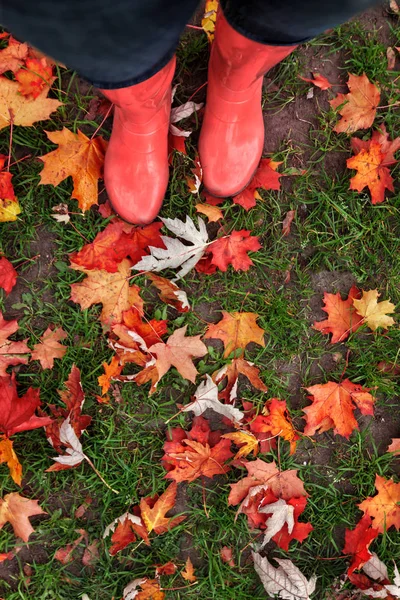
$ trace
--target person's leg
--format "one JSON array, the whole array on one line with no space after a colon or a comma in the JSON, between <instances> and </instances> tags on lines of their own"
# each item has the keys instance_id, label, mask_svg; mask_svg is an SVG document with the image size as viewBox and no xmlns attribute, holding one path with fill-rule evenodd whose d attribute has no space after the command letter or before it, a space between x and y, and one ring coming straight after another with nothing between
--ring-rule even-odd
<instances>
[{"instance_id":1,"label":"person's leg","mask_svg":"<svg viewBox=\"0 0 400 600\"><path fill-rule=\"evenodd\" d=\"M261 107L262 81L265 73L289 54L296 46L309 40L325 30L338 24L377 2L370 0L278 0L221 0L221 9L218 14L216 32L209 65L207 101L199 145L200 158L203 169L203 182L210 193L222 197L238 194L249 182L260 160L264 141L264 125Z\"/></svg>"},{"instance_id":2,"label":"person's leg","mask_svg":"<svg viewBox=\"0 0 400 600\"><path fill-rule=\"evenodd\" d=\"M88 0L0 0L0 23L23 41L27 41L49 55L70 67L96 86L116 105L113 130L105 163L105 183L111 203L118 214L128 221L139 224L152 221L161 207L168 181L167 137L171 96L170 90L175 64L174 54L181 33L198 4L197 0Z\"/></svg>"}]
</instances>

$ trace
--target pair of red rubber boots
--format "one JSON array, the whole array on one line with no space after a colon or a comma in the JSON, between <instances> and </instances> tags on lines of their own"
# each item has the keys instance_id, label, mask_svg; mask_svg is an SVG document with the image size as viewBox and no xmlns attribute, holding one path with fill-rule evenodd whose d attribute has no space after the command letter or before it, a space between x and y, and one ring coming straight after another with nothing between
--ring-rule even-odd
<instances>
[{"instance_id":1,"label":"pair of red rubber boots","mask_svg":"<svg viewBox=\"0 0 400 600\"><path fill-rule=\"evenodd\" d=\"M289 54L295 47L268 46L248 39L233 29L219 11L208 71L208 86L206 107L199 142L199 154L203 172L203 183L209 193L218 197L234 196L242 191L252 178L261 157L264 140L264 126L261 105L262 81L265 73ZM168 155L168 133L171 104L171 85L175 67L175 57L164 68L149 79L135 86L103 92L115 106L113 129L105 161L105 182L111 204L118 215L132 224L147 224L154 220L161 208L167 187L169 174Z\"/></svg>"}]
</instances>

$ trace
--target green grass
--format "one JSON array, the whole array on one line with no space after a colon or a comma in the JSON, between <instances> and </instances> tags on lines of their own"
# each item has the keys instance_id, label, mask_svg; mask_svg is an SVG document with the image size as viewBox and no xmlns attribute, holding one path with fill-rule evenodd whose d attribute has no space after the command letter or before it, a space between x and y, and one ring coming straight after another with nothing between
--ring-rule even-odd
<instances>
[{"instance_id":1,"label":"green grass","mask_svg":"<svg viewBox=\"0 0 400 600\"><path fill-rule=\"evenodd\" d=\"M66 104L48 121L29 128L14 127L12 148L13 180L23 211L17 222L1 224L0 248L18 270L22 296L12 302L2 294L0 305L7 319L9 311L19 319L18 339L28 338L31 347L50 324L61 326L68 333L67 352L51 371L41 369L36 361L16 369L21 394L30 386L40 388L43 406L61 403L57 391L62 388L74 363L80 368L86 397L84 413L92 415L92 423L82 437L84 450L108 485L119 493L111 491L88 464L61 473L45 473L55 455L41 430L14 435L15 450L24 467L23 495L38 499L48 516L32 518L36 533L12 563L11 578L0 585L5 599L78 600L86 593L91 600L119 599L129 580L154 576L154 565L173 560L182 568L190 549L199 583L189 588L179 574L160 579L168 599L261 599L267 597L251 564L250 551L255 534L249 530L244 514L235 519L235 508L227 505L229 485L244 475L239 467L211 482L196 481L185 487L187 519L165 536L152 536L151 547L136 543L112 558L107 552L110 542L101 538L106 525L146 497L167 488L160 460L168 421L177 412L176 403L187 403L195 388L172 370L164 377L156 394L148 397L148 387L125 382L108 405L97 403L97 378L112 355L98 320L99 305L83 312L70 299L70 285L82 277L68 268L68 254L79 249L107 224L94 209L82 216L71 196L72 182L68 179L56 187L39 185L41 163L36 159L54 148L44 132L67 128L92 134L101 122L85 120L94 91L80 84L75 73L58 70L55 95ZM272 546L268 557L290 557L307 576L318 574L318 590L314 597L322 599L347 569L348 558L341 555L345 528L353 528L361 515L356 505L374 492L375 474L396 478L399 473L399 460L384 453L391 435L400 435L398 378L377 369L378 361L399 363L400 334L398 324L383 334L363 330L351 335L345 344L330 345L328 338L311 329L316 305L321 307L318 278L327 271L329 292L345 289L350 279L365 289L377 289L400 308L400 203L397 165L391 168L396 190L383 204L372 206L368 193L349 192L349 179L354 173L345 168L345 159L351 155L349 137L332 132L336 117L326 101L335 94L316 90L314 108L318 111L306 139L284 139L273 158L284 162L280 170L305 169L305 174L283 177L282 192L262 192L263 201L248 213L227 199L223 205L225 230L246 229L259 236L263 249L252 256L254 265L246 274L229 271L208 276L191 272L182 283L188 294L194 310L182 316L162 304L148 291L143 276L137 279L146 300L146 317L169 319L169 332L187 323L190 336L204 333L207 322L217 319L220 310L257 312L260 326L266 331L265 347L253 346L245 354L258 368L269 389L267 397L286 398L297 426L302 429L307 386L341 378L347 348L350 352L346 377L373 389L377 397L377 419L360 418L361 428L348 441L330 432L300 442L296 454L289 456L286 442L263 459L274 459L282 469L297 468L310 496L301 521L310 521L315 529L303 544L293 542L287 554ZM286 59L268 75L263 102L273 115L280 114L304 98L309 86L297 77L309 73L309 59L314 51L328 59L337 58L342 81L348 73L366 73L382 90L381 104L374 127L384 123L393 137L397 134L400 94L396 72L386 71L386 47L381 34L356 21L333 30ZM206 78L207 41L204 35L186 33L178 50L176 102L202 98L200 87ZM199 200L188 192L186 181L194 162L197 132L188 141L188 156L175 155L163 216L197 218L194 204ZM78 527L87 530L90 542L99 539L99 560L92 569L81 566L82 543L72 564L64 566L53 558L56 550L76 540ZM392 570L392 559L400 561L400 547L397 534L389 530L370 546ZM221 350L209 347L209 355L198 363L198 372L211 374L226 363ZM66 202L72 212L71 224L57 224L50 214L53 205ZM16 540L9 525L0 530L0 552L12 550ZM297 210L290 237L282 237L282 221L289 209ZM241 396L262 407L266 396L244 385ZM0 465L2 495L19 490ZM222 563L219 552L224 545L233 548L235 568ZM391 18L391 46L400 44L400 26ZM89 495L93 502L81 519L73 514ZM188 417L174 417L167 427L190 425ZM8 154L9 131L3 130L0 152ZM99 132L109 137L109 120ZM367 139L370 133L362 130L355 135ZM32 565L28 582L26 564Z\"/></svg>"}]
</instances>

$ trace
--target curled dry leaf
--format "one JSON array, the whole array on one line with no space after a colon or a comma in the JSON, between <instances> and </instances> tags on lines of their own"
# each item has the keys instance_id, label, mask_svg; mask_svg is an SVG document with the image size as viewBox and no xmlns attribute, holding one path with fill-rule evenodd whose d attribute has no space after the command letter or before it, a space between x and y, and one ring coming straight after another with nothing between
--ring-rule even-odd
<instances>
[{"instance_id":1,"label":"curled dry leaf","mask_svg":"<svg viewBox=\"0 0 400 600\"><path fill-rule=\"evenodd\" d=\"M227 358L233 352L240 349L239 355L243 353L247 345L252 342L264 347L265 346L264 337L264 330L259 327L256 322L259 317L254 313L237 312L229 313L222 311L223 318L216 324L209 324L204 339L214 338L219 339L223 342L225 347L224 358Z\"/></svg>"},{"instance_id":2,"label":"curled dry leaf","mask_svg":"<svg viewBox=\"0 0 400 600\"><path fill-rule=\"evenodd\" d=\"M12 525L15 535L20 538L26 543L34 530L29 520L29 517L48 513L41 509L38 503L38 500L30 500L17 493L10 493L0 500L0 529L8 522Z\"/></svg>"},{"instance_id":3,"label":"curled dry leaf","mask_svg":"<svg viewBox=\"0 0 400 600\"><path fill-rule=\"evenodd\" d=\"M243 419L244 415L241 411L228 404L222 404L218 398L218 388L210 376L206 374L206 380L199 385L195 393L193 402L183 407L182 412L193 412L197 416L202 415L207 409L211 409L215 412L224 416L230 420L236 423L240 422Z\"/></svg>"},{"instance_id":4,"label":"curled dry leaf","mask_svg":"<svg viewBox=\"0 0 400 600\"><path fill-rule=\"evenodd\" d=\"M69 176L73 178L74 188L71 197L78 201L78 206L84 211L88 210L91 206L98 203L98 181L102 173L107 142L100 136L90 139L78 130L76 134L64 127L62 131L46 132L47 136L53 143L58 145L57 149L39 158L44 162L44 167L40 175L40 183L57 185Z\"/></svg>"},{"instance_id":5,"label":"curled dry leaf","mask_svg":"<svg viewBox=\"0 0 400 600\"><path fill-rule=\"evenodd\" d=\"M286 237L290 234L291 230L291 225L296 214L296 210L292 210L288 211L282 223L282 235Z\"/></svg>"},{"instance_id":6,"label":"curled dry leaf","mask_svg":"<svg viewBox=\"0 0 400 600\"><path fill-rule=\"evenodd\" d=\"M342 118L334 127L334 131L338 133L352 133L360 129L367 129L373 124L380 99L380 91L374 84L370 82L364 72L360 77L349 73L349 78L347 83L350 93L346 94L338 94L337 97L329 102L332 107L336 109L344 104L338 111Z\"/></svg>"},{"instance_id":7,"label":"curled dry leaf","mask_svg":"<svg viewBox=\"0 0 400 600\"><path fill-rule=\"evenodd\" d=\"M206 0L204 11L204 15L201 22L201 26L207 35L209 43L213 42L218 8L219 8L219 4L218 0Z\"/></svg>"}]
</instances>

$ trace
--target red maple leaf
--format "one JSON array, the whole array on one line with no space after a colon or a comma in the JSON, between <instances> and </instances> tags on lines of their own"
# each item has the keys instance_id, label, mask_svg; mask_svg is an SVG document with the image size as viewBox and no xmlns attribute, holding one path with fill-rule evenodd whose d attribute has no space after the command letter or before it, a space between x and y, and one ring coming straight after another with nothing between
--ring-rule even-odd
<instances>
[{"instance_id":1,"label":"red maple leaf","mask_svg":"<svg viewBox=\"0 0 400 600\"><path fill-rule=\"evenodd\" d=\"M10 293L16 283L17 277L17 272L12 265L3 255L0 259L0 288L5 290L6 294ZM0 172L0 179L2 174Z\"/></svg>"},{"instance_id":2,"label":"red maple leaf","mask_svg":"<svg viewBox=\"0 0 400 600\"><path fill-rule=\"evenodd\" d=\"M22 397L18 397L15 376L15 372L10 376L0 377L0 431L8 437L18 432L30 430L49 425L52 421L50 417L40 417L35 414L36 409L41 405L38 389L30 388Z\"/></svg>"},{"instance_id":3,"label":"red maple leaf","mask_svg":"<svg viewBox=\"0 0 400 600\"><path fill-rule=\"evenodd\" d=\"M251 251L256 251L260 249L261 245L258 240L258 237L249 235L252 232L245 230L234 231L228 236L220 238L209 245L208 252L212 254L211 264L215 265L222 271L226 271L230 263L236 271L240 270L247 271L253 263L247 253Z\"/></svg>"},{"instance_id":4,"label":"red maple leaf","mask_svg":"<svg viewBox=\"0 0 400 600\"><path fill-rule=\"evenodd\" d=\"M344 554L348 554L352 556L352 561L348 570L348 575L350 575L357 569L361 568L372 556L368 549L371 543L379 534L379 530L372 527L372 518L366 513L360 520L353 530L345 529L345 545L342 552Z\"/></svg>"},{"instance_id":5,"label":"red maple leaf","mask_svg":"<svg viewBox=\"0 0 400 600\"><path fill-rule=\"evenodd\" d=\"M280 183L279 179L283 176L275 170L282 163L270 160L272 159L267 158L261 160L260 164L253 178L245 190L233 198L234 203L239 204L247 211L256 205L256 198L261 199L256 189L261 188L265 190L280 190Z\"/></svg>"}]
</instances>

